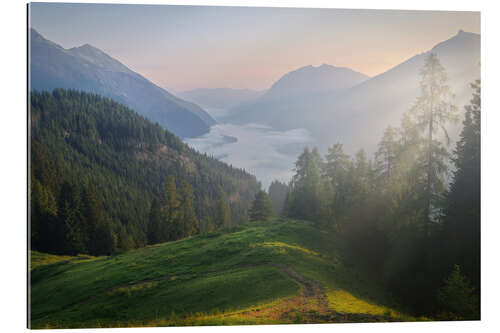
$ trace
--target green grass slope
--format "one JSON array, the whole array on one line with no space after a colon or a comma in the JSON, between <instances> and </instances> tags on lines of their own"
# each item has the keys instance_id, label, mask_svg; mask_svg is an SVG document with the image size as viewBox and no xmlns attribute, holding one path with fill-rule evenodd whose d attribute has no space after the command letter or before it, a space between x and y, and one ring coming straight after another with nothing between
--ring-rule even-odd
<instances>
[{"instance_id":1,"label":"green grass slope","mask_svg":"<svg viewBox=\"0 0 500 333\"><path fill-rule=\"evenodd\" d=\"M256 324L413 320L395 310L396 306L371 280L365 278L344 258L341 243L334 234L316 229L308 222L289 220L276 220L268 222L252 222L227 232L193 237L184 240L152 246L109 257L66 257L58 260L53 256L32 252L31 289L31 328L154 326L185 325Z\"/></svg>"}]
</instances>

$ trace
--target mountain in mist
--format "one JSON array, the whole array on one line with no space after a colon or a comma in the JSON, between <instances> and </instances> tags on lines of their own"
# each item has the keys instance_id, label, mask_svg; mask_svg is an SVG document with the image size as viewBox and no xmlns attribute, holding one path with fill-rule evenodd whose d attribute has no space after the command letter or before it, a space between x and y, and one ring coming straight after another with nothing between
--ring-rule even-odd
<instances>
[{"instance_id":1,"label":"mountain in mist","mask_svg":"<svg viewBox=\"0 0 500 333\"><path fill-rule=\"evenodd\" d=\"M206 109L222 109L226 110L237 106L243 103L257 98L263 95L266 91L262 90L238 89L224 88L215 88L211 89L203 88L190 90L176 94L180 97L192 102Z\"/></svg>"},{"instance_id":2,"label":"mountain in mist","mask_svg":"<svg viewBox=\"0 0 500 333\"><path fill-rule=\"evenodd\" d=\"M419 93L420 72L429 53L435 53L448 73L448 83L456 96L455 103L463 115L463 105L468 104L471 94L470 83L480 78L480 35L460 30L455 36L434 46L431 50L417 55L381 74L344 89L334 89L339 87L332 83L332 91L313 92L304 84L303 89L293 88L294 94L281 96L275 93L276 98L267 98L286 76L291 77L294 72L288 74L274 84L268 93L256 102L240 106L232 114L228 121L238 123L259 123L283 130L294 128L306 128L316 139L323 151L330 145L336 142L343 142L351 152L362 147L373 153L385 127L389 125L398 126L401 116L411 107ZM457 137L460 124L450 129L452 137ZM316 86L315 80L311 79L311 86Z\"/></svg>"},{"instance_id":3,"label":"mountain in mist","mask_svg":"<svg viewBox=\"0 0 500 333\"><path fill-rule=\"evenodd\" d=\"M325 94L338 94L370 78L363 74L344 67L337 67L324 64L318 67L310 66L302 67L286 74L273 84L271 88L261 97L238 106L232 109L225 120L234 123L263 123L281 129L289 129L302 126L296 126L309 121L307 114L301 113L290 112L290 108L298 106L302 101L312 99Z\"/></svg>"},{"instance_id":4,"label":"mountain in mist","mask_svg":"<svg viewBox=\"0 0 500 333\"><path fill-rule=\"evenodd\" d=\"M287 73L276 82L272 86L267 92L263 99L267 99L294 96L306 94L312 94L335 91L341 89L349 88L364 81L370 77L363 74L344 67L337 67L326 64L316 67L311 65L303 67L291 72Z\"/></svg>"},{"instance_id":5,"label":"mountain in mist","mask_svg":"<svg viewBox=\"0 0 500 333\"><path fill-rule=\"evenodd\" d=\"M201 108L195 104L183 100L154 84L139 74L134 72L118 61L100 50L88 44L78 47L66 49L55 43L46 39L35 30L30 28L30 48L29 52L30 72L30 90L47 90L51 91L56 88L75 89L98 94L108 97L133 109L143 116L171 131L181 137L195 137L205 134L215 122L213 118Z\"/></svg>"},{"instance_id":6,"label":"mountain in mist","mask_svg":"<svg viewBox=\"0 0 500 333\"><path fill-rule=\"evenodd\" d=\"M448 74L448 83L455 95L454 103L457 107L461 116L464 112L463 106L468 104L472 93L470 85L473 81L480 78L480 35L460 30L455 36L434 46L431 50L417 55L385 72L350 89L340 98L329 96L321 101L315 116L324 121L315 128L320 136L320 140L329 142L336 141L344 142L353 149L364 147L373 152L384 130L389 125L398 126L402 115L410 109L420 92L420 72L429 53L435 53ZM448 126L452 140L457 138L461 125L461 121L455 125Z\"/></svg>"}]
</instances>

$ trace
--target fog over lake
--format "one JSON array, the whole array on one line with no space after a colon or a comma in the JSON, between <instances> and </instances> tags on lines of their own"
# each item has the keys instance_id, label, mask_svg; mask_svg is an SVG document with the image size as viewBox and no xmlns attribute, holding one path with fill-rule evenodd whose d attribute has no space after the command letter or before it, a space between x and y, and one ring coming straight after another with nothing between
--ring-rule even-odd
<instances>
[{"instance_id":1,"label":"fog over lake","mask_svg":"<svg viewBox=\"0 0 500 333\"><path fill-rule=\"evenodd\" d=\"M237 125L231 124L218 124L210 128L210 132L200 137L186 140L189 145L201 152L211 155L220 160L239 168L243 168L257 177L265 190L274 179L288 182L292 175L295 161L306 145L314 145L314 139L306 129L300 128L284 131L278 131L264 125L258 124Z\"/></svg>"}]
</instances>

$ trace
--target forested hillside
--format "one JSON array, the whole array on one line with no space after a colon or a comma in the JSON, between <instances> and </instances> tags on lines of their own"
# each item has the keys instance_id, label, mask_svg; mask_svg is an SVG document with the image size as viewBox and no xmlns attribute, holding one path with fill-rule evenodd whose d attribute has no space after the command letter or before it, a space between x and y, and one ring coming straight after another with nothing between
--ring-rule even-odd
<instances>
[{"instance_id":1,"label":"forested hillside","mask_svg":"<svg viewBox=\"0 0 500 333\"><path fill-rule=\"evenodd\" d=\"M254 176L195 151L157 124L153 124L133 111L109 99L93 94L57 89L52 92L32 92L30 114L31 143L30 147L31 240L32 248L44 252L69 254L88 253L95 255L106 254L143 246L153 243L178 239L198 233L234 225L246 219L248 209L260 186Z\"/></svg>"}]
</instances>

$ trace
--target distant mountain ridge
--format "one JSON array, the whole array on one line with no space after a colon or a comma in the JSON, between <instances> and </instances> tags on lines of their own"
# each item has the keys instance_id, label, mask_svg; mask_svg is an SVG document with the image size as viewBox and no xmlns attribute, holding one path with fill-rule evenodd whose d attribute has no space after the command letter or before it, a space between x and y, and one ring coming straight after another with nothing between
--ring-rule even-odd
<instances>
[{"instance_id":1,"label":"distant mountain ridge","mask_svg":"<svg viewBox=\"0 0 500 333\"><path fill-rule=\"evenodd\" d=\"M271 88L265 93L264 98L274 98L291 96L295 96L299 94L318 93L350 88L368 79L368 76L345 67L337 67L323 63L321 66L315 67L311 65L300 68L286 74L273 84Z\"/></svg>"},{"instance_id":2,"label":"distant mountain ridge","mask_svg":"<svg viewBox=\"0 0 500 333\"><path fill-rule=\"evenodd\" d=\"M108 97L126 105L152 121L157 123L181 137L196 137L207 133L215 121L208 113L195 104L182 100L138 74L104 52L88 44L77 47L66 49L55 43L46 39L35 30L30 28L30 52L29 56L30 68L30 90L52 90L56 88L75 89L99 94Z\"/></svg>"},{"instance_id":3,"label":"distant mountain ridge","mask_svg":"<svg viewBox=\"0 0 500 333\"><path fill-rule=\"evenodd\" d=\"M308 112L289 114L290 109L299 105L304 101L325 94L338 94L370 78L368 76L345 67L338 67L325 64L315 67L311 65L302 67L284 75L272 85L270 89L259 98L244 103L232 109L224 120L228 122L241 124L246 123L262 123L280 129L289 129L299 127L297 124L304 124L311 121L308 116ZM282 117L287 114L289 116Z\"/></svg>"},{"instance_id":4,"label":"distant mountain ridge","mask_svg":"<svg viewBox=\"0 0 500 333\"><path fill-rule=\"evenodd\" d=\"M450 85L456 96L455 103L463 114L463 106L468 103L471 95L470 83L480 78L480 35L460 30L457 34L449 39L437 44L430 50L414 56L385 72L374 77L363 79L362 74L357 76L359 82L355 84L356 75L350 86L338 84L320 79L317 70L315 75L302 73L313 72L314 67L306 66L285 75L277 81L269 91L259 99L244 104L232 109L225 121L238 124L255 123L263 124L281 130L287 130L295 128L306 128L316 139L324 152L327 146L337 142L343 142L349 151L364 148L373 153L386 125L398 126L401 117L412 105L419 93L420 71L429 52L436 53L440 61L447 71ZM299 77L308 77L309 85L292 84ZM458 136L459 125L451 129L452 136ZM332 87L330 89L317 89L321 84ZM283 93L285 86L290 93ZM282 82L290 82L287 86Z\"/></svg>"},{"instance_id":5,"label":"distant mountain ridge","mask_svg":"<svg viewBox=\"0 0 500 333\"><path fill-rule=\"evenodd\" d=\"M449 85L455 95L454 103L458 107L459 113L463 114L463 106L469 103L471 96L470 83L480 78L480 35L460 30L457 34L446 40L437 44L429 50L414 56L387 71L372 78L350 89L340 98L336 96L327 96L318 102L317 117L321 119L335 119L335 124L325 120L316 129L321 136L321 140L331 141L344 141L352 150L363 147L373 152L387 125L399 126L400 120L403 114L410 109L420 92L419 84L420 80L420 72L429 53L435 53L447 72ZM458 136L461 122L448 128L452 139Z\"/></svg>"}]
</instances>

